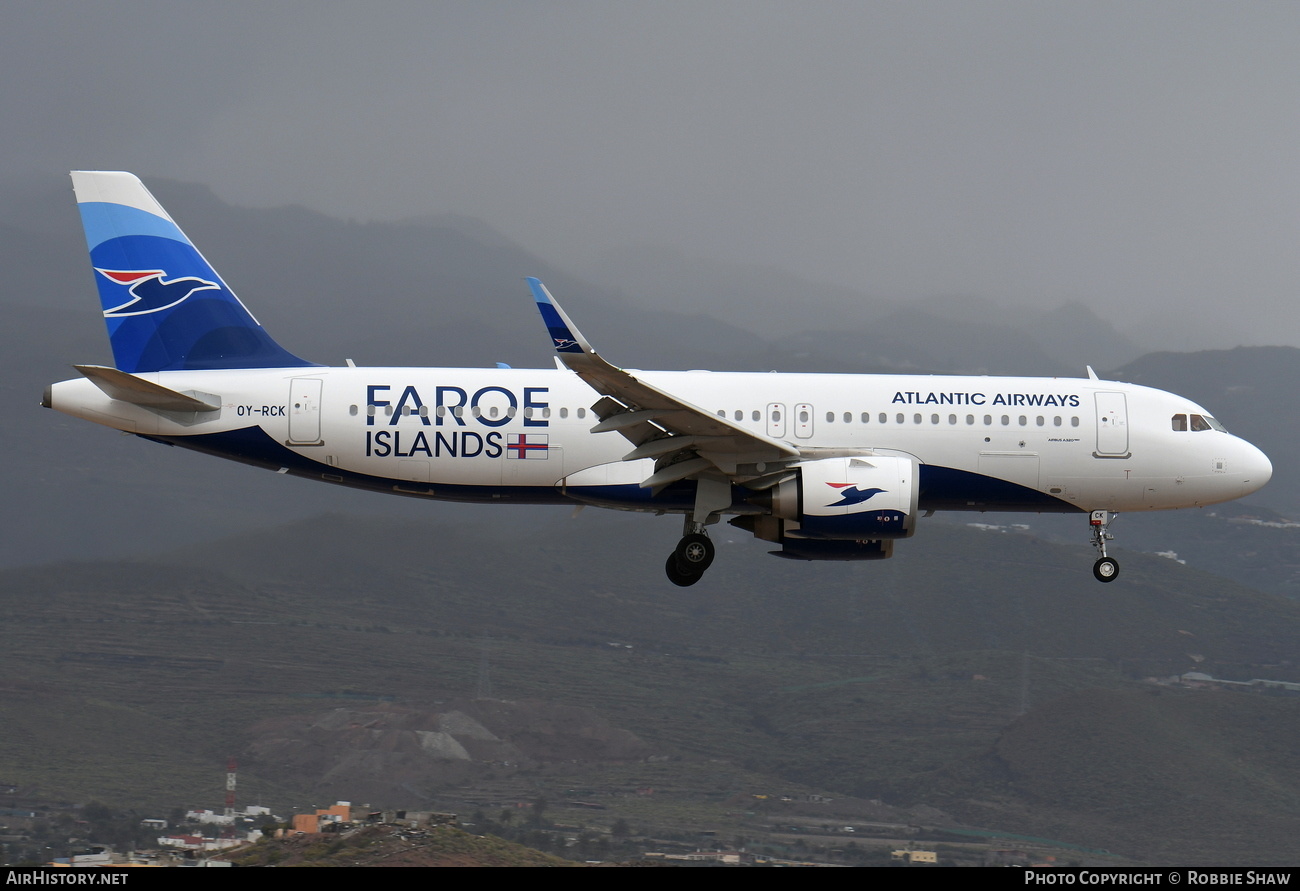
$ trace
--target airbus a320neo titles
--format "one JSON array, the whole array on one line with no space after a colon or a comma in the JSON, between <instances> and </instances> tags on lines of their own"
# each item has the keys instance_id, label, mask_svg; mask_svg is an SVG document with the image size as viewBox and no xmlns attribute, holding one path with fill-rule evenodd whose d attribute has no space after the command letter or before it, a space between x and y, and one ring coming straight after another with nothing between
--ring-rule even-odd
<instances>
[{"instance_id":1,"label":"airbus a320neo titles","mask_svg":"<svg viewBox=\"0 0 1300 891\"><path fill-rule=\"evenodd\" d=\"M1089 518L1097 580L1114 581L1120 566L1106 551L1115 513L1203 506L1252 494L1269 480L1273 467L1260 449L1229 433L1203 408L1172 393L1088 376L1078 379L965 376L727 373L625 370L599 356L537 278L526 279L557 353L555 369L327 367L293 356L270 337L136 177L125 172L73 172L72 178L117 367L75 365L82 377L47 387L43 405L145 438L312 479L395 494L452 501L581 505L682 515L683 534L664 567L673 584L694 585L713 561L715 549L706 529L722 519L777 546L776 556L804 560L873 560L891 557L895 541L914 535L918 514L939 511L1079 512Z\"/></svg>"}]
</instances>

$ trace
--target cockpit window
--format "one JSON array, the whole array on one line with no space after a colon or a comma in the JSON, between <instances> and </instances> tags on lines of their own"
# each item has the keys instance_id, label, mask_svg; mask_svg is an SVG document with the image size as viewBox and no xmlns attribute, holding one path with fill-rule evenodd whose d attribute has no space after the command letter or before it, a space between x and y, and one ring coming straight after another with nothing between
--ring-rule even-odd
<instances>
[{"instance_id":1,"label":"cockpit window","mask_svg":"<svg viewBox=\"0 0 1300 891\"><path fill-rule=\"evenodd\" d=\"M1172 430L1181 432L1187 430L1187 415L1183 414L1175 414L1172 418Z\"/></svg>"},{"instance_id":2,"label":"cockpit window","mask_svg":"<svg viewBox=\"0 0 1300 891\"><path fill-rule=\"evenodd\" d=\"M1206 415L1192 414L1190 417L1192 431L1197 432L1209 430L1215 430L1221 432L1227 432L1223 425L1211 416Z\"/></svg>"}]
</instances>

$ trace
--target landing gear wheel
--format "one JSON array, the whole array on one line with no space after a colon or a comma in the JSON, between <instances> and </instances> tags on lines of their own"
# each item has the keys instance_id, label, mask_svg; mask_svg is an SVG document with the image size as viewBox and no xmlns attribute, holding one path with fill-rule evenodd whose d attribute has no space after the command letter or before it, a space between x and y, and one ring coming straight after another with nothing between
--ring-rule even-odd
<instances>
[{"instance_id":1,"label":"landing gear wheel","mask_svg":"<svg viewBox=\"0 0 1300 891\"><path fill-rule=\"evenodd\" d=\"M683 572L679 565L676 551L668 556L665 567L667 578L674 584L681 587L689 587L699 581L702 576L702 572Z\"/></svg>"},{"instance_id":2,"label":"landing gear wheel","mask_svg":"<svg viewBox=\"0 0 1300 891\"><path fill-rule=\"evenodd\" d=\"M702 575L709 567L713 561L715 554L715 548L708 536L701 533L692 533L682 537L674 552L673 557L684 574Z\"/></svg>"},{"instance_id":3,"label":"landing gear wheel","mask_svg":"<svg viewBox=\"0 0 1300 891\"><path fill-rule=\"evenodd\" d=\"M1093 572L1095 577L1099 582L1108 583L1114 580L1119 574L1119 563L1108 556L1106 543L1115 537L1109 532L1109 525L1119 514L1104 510L1092 510L1090 514L1090 521L1092 544L1101 557L1094 563Z\"/></svg>"},{"instance_id":4,"label":"landing gear wheel","mask_svg":"<svg viewBox=\"0 0 1300 891\"><path fill-rule=\"evenodd\" d=\"M1094 575L1097 580L1104 583L1108 583L1114 580L1119 574L1119 564L1114 558L1104 557L1097 560L1093 568Z\"/></svg>"}]
</instances>

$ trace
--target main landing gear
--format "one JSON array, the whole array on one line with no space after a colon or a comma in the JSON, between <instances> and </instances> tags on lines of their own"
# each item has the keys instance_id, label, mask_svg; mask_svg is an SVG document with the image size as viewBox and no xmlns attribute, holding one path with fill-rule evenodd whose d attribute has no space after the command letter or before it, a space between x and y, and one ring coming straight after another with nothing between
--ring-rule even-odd
<instances>
[{"instance_id":1,"label":"main landing gear","mask_svg":"<svg viewBox=\"0 0 1300 891\"><path fill-rule=\"evenodd\" d=\"M1119 515L1105 510L1096 510L1091 512L1090 519L1092 543L1100 554L1100 558L1094 563L1093 574L1097 580L1104 583L1108 583L1114 580L1119 574L1119 565L1117 560L1108 556L1106 550L1106 542L1114 539L1109 530L1109 524Z\"/></svg>"},{"instance_id":2,"label":"main landing gear","mask_svg":"<svg viewBox=\"0 0 1300 891\"><path fill-rule=\"evenodd\" d=\"M729 480L718 474L706 474L697 479L694 508L684 516L683 535L673 553L669 556L665 566L667 577L673 584L683 587L694 585L713 562L716 549L705 531L706 525L717 522L721 513L732 504L732 488Z\"/></svg>"},{"instance_id":3,"label":"main landing gear","mask_svg":"<svg viewBox=\"0 0 1300 891\"><path fill-rule=\"evenodd\" d=\"M687 587L697 583L713 561L715 554L714 544L703 530L703 526L688 521L686 525L687 530L666 562L665 569L668 578L673 584L683 587Z\"/></svg>"}]
</instances>

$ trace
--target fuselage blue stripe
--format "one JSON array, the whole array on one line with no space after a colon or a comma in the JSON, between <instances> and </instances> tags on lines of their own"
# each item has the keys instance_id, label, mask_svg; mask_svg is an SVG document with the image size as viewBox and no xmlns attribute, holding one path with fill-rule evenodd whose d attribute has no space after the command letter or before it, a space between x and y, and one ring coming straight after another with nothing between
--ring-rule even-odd
<instances>
[{"instance_id":1,"label":"fuselage blue stripe","mask_svg":"<svg viewBox=\"0 0 1300 891\"><path fill-rule=\"evenodd\" d=\"M291 475L376 491L452 501L551 504L591 503L613 508L680 511L691 509L694 488L688 482L676 483L656 495L636 485L612 485L575 488L567 493L555 486L494 486L412 481L370 475L328 465L296 453L255 426L218 433L186 436L146 438L270 469L286 468ZM1077 513L1081 508L1057 498L1010 482L942 466L920 465L919 510L972 510Z\"/></svg>"}]
</instances>

